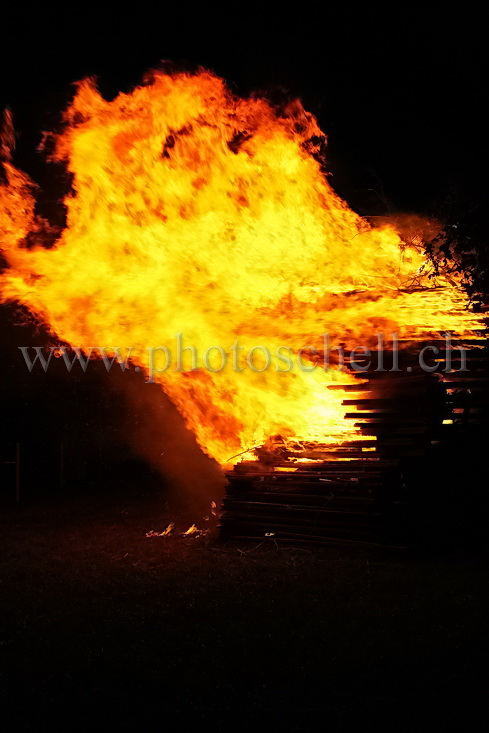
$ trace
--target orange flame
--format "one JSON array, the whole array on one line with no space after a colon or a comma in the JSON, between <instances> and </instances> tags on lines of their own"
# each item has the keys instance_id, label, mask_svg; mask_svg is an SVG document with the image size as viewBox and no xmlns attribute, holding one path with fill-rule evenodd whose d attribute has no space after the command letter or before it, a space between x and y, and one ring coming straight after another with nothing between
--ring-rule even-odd
<instances>
[{"instance_id":1,"label":"orange flame","mask_svg":"<svg viewBox=\"0 0 489 733\"><path fill-rule=\"evenodd\" d=\"M279 346L322 348L322 333L329 332L332 343L370 344L378 330L399 331L401 337L428 336L445 328L464 335L478 324L466 309L467 297L441 277L434 283L421 246L407 246L392 226L371 227L334 193L315 158L314 142L324 137L315 120L297 101L281 113L263 99L238 99L227 90L222 80L205 71L195 75L155 73L150 82L109 102L103 99L90 79L78 84L76 96L65 114L65 130L55 138L54 160L64 161L73 175L73 192L66 197L67 225L53 249L22 246L23 239L42 225L35 215L31 181L5 160L6 184L0 188L0 246L9 265L0 281L1 298L23 302L59 338L88 352L92 345L132 347L131 361L150 374L150 346L173 346L179 332L185 344L197 348L196 369L181 372L171 368L154 376L182 413L204 451L224 465L233 456L275 434L334 442L350 437L353 430L344 420L343 392L326 390L327 385L353 380L336 370L280 372ZM266 345L273 355L270 367L260 372L247 368L246 357L255 345ZM207 348L223 347L229 364L219 371L222 354L213 349L210 370L202 362ZM231 363L231 349L237 340L242 348L237 357L238 372ZM187 352L184 366L189 370L191 353Z\"/></svg>"},{"instance_id":2,"label":"orange flame","mask_svg":"<svg viewBox=\"0 0 489 733\"><path fill-rule=\"evenodd\" d=\"M144 535L148 538L159 537L167 537L171 535L175 527L174 522L170 522L167 526L162 532L158 532L154 530L149 531Z\"/></svg>"}]
</instances>

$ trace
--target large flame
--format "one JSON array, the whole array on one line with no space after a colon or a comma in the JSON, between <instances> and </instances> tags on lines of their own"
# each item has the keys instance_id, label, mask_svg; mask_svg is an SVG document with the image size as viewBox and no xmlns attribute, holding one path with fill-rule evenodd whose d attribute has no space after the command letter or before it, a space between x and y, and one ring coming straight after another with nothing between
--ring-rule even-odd
<instances>
[{"instance_id":1,"label":"large flame","mask_svg":"<svg viewBox=\"0 0 489 733\"><path fill-rule=\"evenodd\" d=\"M54 160L65 162L73 177L73 191L66 199L67 225L53 248L25 247L25 237L43 225L35 216L31 181L5 160L6 184L0 188L0 245L9 264L0 281L1 298L23 302L60 339L88 351L92 346L132 347L131 362L150 373L150 347L165 345L175 352L175 335L181 333L183 345L196 347L198 360L193 371L187 350L184 371L171 368L154 376L182 413L204 450L223 464L232 456L278 433L302 439L341 440L350 435L341 405L344 393L325 389L331 382L346 383L346 374L333 370L277 372L276 349L281 346L323 348L323 333L329 333L332 343L371 344L378 330L399 331L401 337L431 335L444 328L462 334L475 326L464 296L440 277L434 288L421 246L407 246L392 225L373 228L335 195L313 154L322 134L315 119L296 103L279 112L264 99L236 99L217 76L203 71L195 75L155 73L149 83L109 102L103 99L90 79L82 82L65 116L65 129L55 140ZM273 355L270 368L256 372L246 364L247 353L256 345L266 345ZM217 372L204 368L203 357L209 347L224 347L229 365ZM240 347L237 371L233 366L230 349L237 339ZM222 355L212 350L212 368L219 368ZM255 349L257 367L263 366Z\"/></svg>"}]
</instances>

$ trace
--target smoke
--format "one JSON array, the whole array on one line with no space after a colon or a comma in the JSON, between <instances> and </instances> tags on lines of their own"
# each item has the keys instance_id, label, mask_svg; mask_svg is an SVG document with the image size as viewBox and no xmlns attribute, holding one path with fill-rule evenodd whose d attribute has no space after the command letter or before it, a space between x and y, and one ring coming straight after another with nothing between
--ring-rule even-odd
<instances>
[{"instance_id":1,"label":"smoke","mask_svg":"<svg viewBox=\"0 0 489 733\"><path fill-rule=\"evenodd\" d=\"M190 521L198 521L209 514L211 502L219 503L224 491L224 475L218 463L203 453L196 441L195 435L188 430L182 416L158 384L146 383L141 373L128 370L121 372L113 370L110 375L111 382L120 393L125 403L121 411L122 431L132 449L158 471L168 486L170 503L177 510L184 510Z\"/></svg>"},{"instance_id":2,"label":"smoke","mask_svg":"<svg viewBox=\"0 0 489 733\"><path fill-rule=\"evenodd\" d=\"M424 247L426 243L432 240L441 233L443 226L441 222L432 217L424 216L412 213L398 213L388 216L379 216L374 218L376 226L390 226L398 232L403 242L409 245Z\"/></svg>"}]
</instances>

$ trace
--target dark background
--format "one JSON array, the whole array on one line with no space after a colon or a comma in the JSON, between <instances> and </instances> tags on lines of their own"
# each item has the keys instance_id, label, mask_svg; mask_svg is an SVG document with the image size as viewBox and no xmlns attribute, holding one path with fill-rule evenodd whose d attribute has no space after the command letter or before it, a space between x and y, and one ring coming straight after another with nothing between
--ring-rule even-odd
<instances>
[{"instance_id":1,"label":"dark background","mask_svg":"<svg viewBox=\"0 0 489 733\"><path fill-rule=\"evenodd\" d=\"M371 207L385 211L385 204L365 195L370 188L383 193L394 208L420 212L445 193L449 184L477 188L486 182L487 94L486 50L487 38L483 13L466 4L442 12L395 5L381 9L371 4L338 6L333 4L260 7L234 5L218 10L210 4L188 4L178 8L145 2L115 9L71 4L66 10L47 8L31 13L26 9L8 10L2 17L0 101L12 105L19 135L17 161L47 188L54 185L35 152L41 130L54 128L72 93L71 82L96 74L102 91L108 98L139 83L145 71L168 59L181 68L194 69L199 65L214 70L240 95L259 90L269 94L279 90L302 99L306 107L316 114L329 139L328 169L338 190L368 214Z\"/></svg>"}]
</instances>

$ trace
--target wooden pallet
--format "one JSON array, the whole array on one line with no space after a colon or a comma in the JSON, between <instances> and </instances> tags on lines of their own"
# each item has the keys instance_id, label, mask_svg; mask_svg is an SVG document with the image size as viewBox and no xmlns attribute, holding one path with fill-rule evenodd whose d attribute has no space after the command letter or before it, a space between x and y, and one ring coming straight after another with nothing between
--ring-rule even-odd
<instances>
[{"instance_id":1,"label":"wooden pallet","mask_svg":"<svg viewBox=\"0 0 489 733\"><path fill-rule=\"evenodd\" d=\"M400 372L363 371L356 376L368 382L357 385L345 385L345 392L357 392L354 397L344 399L345 419L352 421L358 435L357 439L343 444L310 444L261 453L260 460L243 460L227 473L227 486L221 513L221 536L227 538L272 539L276 541L306 541L323 543L397 546L407 544L402 529L403 517L414 511L423 511L423 504L429 497L419 490L419 478L428 461L435 461L440 446L456 444L458 435L489 424L489 350L485 338L475 338L467 342L452 341L452 348L463 344L467 349L467 372L460 371L460 355L458 351L451 354L452 371L446 371L448 353L441 351L431 363L437 369L429 374L421 369L418 358L419 350L426 345L444 346L444 341L412 344L399 354ZM392 361L392 355L387 352L381 355L386 366Z\"/></svg>"}]
</instances>

